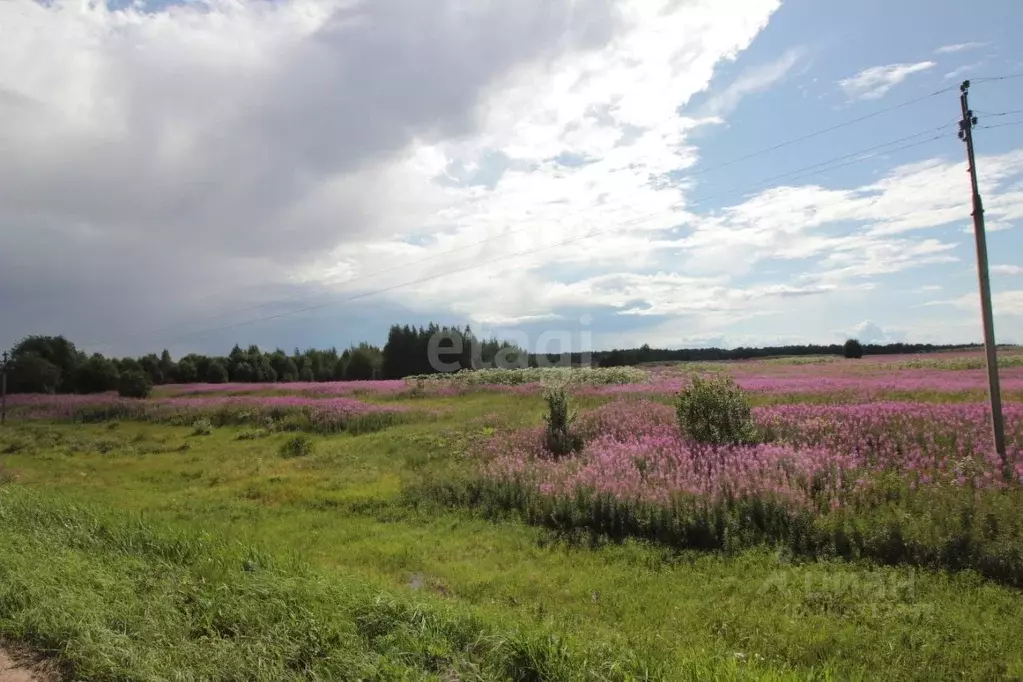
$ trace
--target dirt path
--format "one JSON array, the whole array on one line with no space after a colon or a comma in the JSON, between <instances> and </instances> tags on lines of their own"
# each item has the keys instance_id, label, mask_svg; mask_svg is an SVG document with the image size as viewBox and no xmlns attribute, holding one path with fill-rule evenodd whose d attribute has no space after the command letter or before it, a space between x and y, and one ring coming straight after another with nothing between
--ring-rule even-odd
<instances>
[{"instance_id":1,"label":"dirt path","mask_svg":"<svg viewBox=\"0 0 1023 682\"><path fill-rule=\"evenodd\" d=\"M0 682L56 682L57 678L45 665L20 656L8 649L0 647Z\"/></svg>"}]
</instances>

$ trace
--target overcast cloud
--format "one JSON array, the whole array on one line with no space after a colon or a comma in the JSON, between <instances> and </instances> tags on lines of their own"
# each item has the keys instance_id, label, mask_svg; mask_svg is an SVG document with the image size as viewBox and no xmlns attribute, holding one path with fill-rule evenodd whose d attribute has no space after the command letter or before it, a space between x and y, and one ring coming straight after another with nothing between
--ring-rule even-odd
<instances>
[{"instance_id":1,"label":"overcast cloud","mask_svg":"<svg viewBox=\"0 0 1023 682\"><path fill-rule=\"evenodd\" d=\"M939 158L889 167L863 186L826 186L803 181L730 198L718 208L692 203L684 170L700 160L700 132L717 126L749 97L768 90L811 58L806 47L795 44L712 88L716 73L746 50L779 9L779 0L496 0L482 4L457 0L287 0L240 3L216 0L114 10L99 2L10 0L0 4L0 300L5 316L0 346L29 333L63 333L92 348L131 353L162 346L218 350L180 335L331 304L341 314L372 293L377 304L439 319L498 325L537 323L596 308L628 320L653 319L651 343L684 327L689 337L718 339L735 321L811 308L818 299L872 289L874 276L954 261L968 207L951 186L961 181L960 163ZM989 219L997 228L1021 217L1023 154L1009 152L984 156ZM844 85L851 96L878 98L907 77L930 68L931 62L866 68ZM774 273L761 264L798 261L800 269ZM689 100L706 91L712 96L690 113ZM956 237L928 232L954 223ZM377 341L384 328L359 331ZM882 338L874 322L862 330Z\"/></svg>"}]
</instances>

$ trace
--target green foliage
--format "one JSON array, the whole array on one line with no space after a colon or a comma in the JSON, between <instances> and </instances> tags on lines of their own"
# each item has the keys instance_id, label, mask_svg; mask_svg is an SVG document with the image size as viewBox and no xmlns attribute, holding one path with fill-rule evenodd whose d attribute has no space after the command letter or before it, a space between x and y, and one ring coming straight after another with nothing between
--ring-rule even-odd
<instances>
[{"instance_id":1,"label":"green foliage","mask_svg":"<svg viewBox=\"0 0 1023 682\"><path fill-rule=\"evenodd\" d=\"M913 369L959 370L980 370L986 368L986 360L984 356L942 356L937 354L932 356L921 356L915 358L886 363L885 367L892 370ZM998 366L1003 369L1023 367L1023 353L1013 354L1007 354L1003 351L998 356Z\"/></svg>"},{"instance_id":2,"label":"green foliage","mask_svg":"<svg viewBox=\"0 0 1023 682\"><path fill-rule=\"evenodd\" d=\"M748 397L731 376L723 375L706 378L694 375L689 386L682 389L676 399L676 414L679 427L684 434L698 442L719 445L753 444L757 439L756 427Z\"/></svg>"},{"instance_id":3,"label":"green foliage","mask_svg":"<svg viewBox=\"0 0 1023 682\"><path fill-rule=\"evenodd\" d=\"M251 429L240 432L237 437L238 440L256 440L266 438L272 435L272 431L265 428L259 428L255 429Z\"/></svg>"},{"instance_id":4,"label":"green foliage","mask_svg":"<svg viewBox=\"0 0 1023 682\"><path fill-rule=\"evenodd\" d=\"M959 487L930 488L912 491L896 480L877 492L886 502L854 509L840 509L820 514L792 509L779 503L755 497L730 499L714 504L690 495L675 495L668 504L652 504L581 490L570 496L546 496L527 484L476 478L431 481L409 491L409 500L430 499L452 506L471 508L491 518L507 518L513 513L527 522L565 533L585 533L593 539L621 542L629 538L647 539L677 549L741 551L755 547L772 546L798 556L820 559L838 557L849 560L868 560L885 565L907 564L938 570L974 571L992 580L1018 588L1023 587L1023 519L1017 511L1023 503L1023 490L975 492Z\"/></svg>"},{"instance_id":5,"label":"green foliage","mask_svg":"<svg viewBox=\"0 0 1023 682\"><path fill-rule=\"evenodd\" d=\"M210 419L202 418L194 421L192 425L192 436L207 436L212 434L213 430L213 426Z\"/></svg>"},{"instance_id":6,"label":"green foliage","mask_svg":"<svg viewBox=\"0 0 1023 682\"><path fill-rule=\"evenodd\" d=\"M188 358L183 358L177 365L177 372L176 377L178 382L183 383L196 383L199 379L199 374L197 366L194 361Z\"/></svg>"},{"instance_id":7,"label":"green foliage","mask_svg":"<svg viewBox=\"0 0 1023 682\"><path fill-rule=\"evenodd\" d=\"M121 397L136 398L140 399L149 397L153 387L152 383L148 375L140 371L130 370L121 373L118 380L118 393Z\"/></svg>"},{"instance_id":8,"label":"green foliage","mask_svg":"<svg viewBox=\"0 0 1023 682\"><path fill-rule=\"evenodd\" d=\"M855 339L848 339L843 346L843 354L846 359L859 359L863 357L863 348L859 341Z\"/></svg>"},{"instance_id":9,"label":"green foliage","mask_svg":"<svg viewBox=\"0 0 1023 682\"><path fill-rule=\"evenodd\" d=\"M223 363L218 361L210 364L209 371L206 377L206 382L214 384L219 384L226 383L229 379L228 371L227 370Z\"/></svg>"},{"instance_id":10,"label":"green foliage","mask_svg":"<svg viewBox=\"0 0 1023 682\"><path fill-rule=\"evenodd\" d=\"M15 369L22 358L29 355L43 360L59 370L55 375L47 368L45 370L45 380L41 381L36 380L27 385L32 388L42 385L57 391L65 393L74 391L75 370L84 359L83 354L77 350L74 344L61 336L54 337L42 336L27 336L12 349L11 356ZM27 376L36 376L43 367L37 364L31 364L25 368ZM52 392L50 391L35 391L16 388L17 392Z\"/></svg>"},{"instance_id":11,"label":"green foliage","mask_svg":"<svg viewBox=\"0 0 1023 682\"><path fill-rule=\"evenodd\" d=\"M547 410L544 416L545 427L544 438L546 448L554 455L561 456L570 454L580 449L583 444L581 438L572 432L571 427L577 415L570 409L569 398L564 386L560 385L553 385L545 388L543 397L547 405Z\"/></svg>"},{"instance_id":12,"label":"green foliage","mask_svg":"<svg viewBox=\"0 0 1023 682\"><path fill-rule=\"evenodd\" d=\"M345 367L345 380L351 381L358 380L369 380L373 379L379 362L378 358L371 349L365 347L361 347L352 350L347 360Z\"/></svg>"},{"instance_id":13,"label":"green foliage","mask_svg":"<svg viewBox=\"0 0 1023 682\"><path fill-rule=\"evenodd\" d=\"M613 350L593 353L593 360L601 367L632 365L648 362L664 363L685 362L716 362L730 360L756 359L805 356L842 355L844 346L838 344L822 345L813 344L766 347L741 347L729 349L713 348L652 349L645 344L641 348ZM873 355L886 354L890 355L918 353L931 353L956 350L977 350L983 348L977 344L971 346L906 343L869 344L869 353Z\"/></svg>"},{"instance_id":14,"label":"green foliage","mask_svg":"<svg viewBox=\"0 0 1023 682\"><path fill-rule=\"evenodd\" d=\"M112 361L99 354L94 354L78 366L75 372L75 392L84 394L99 393L116 390L118 385L119 374L117 368Z\"/></svg>"},{"instance_id":15,"label":"green foliage","mask_svg":"<svg viewBox=\"0 0 1023 682\"><path fill-rule=\"evenodd\" d=\"M14 358L10 371L8 390L14 393L55 393L61 386L61 370L57 365L32 352L23 352Z\"/></svg>"},{"instance_id":16,"label":"green foliage","mask_svg":"<svg viewBox=\"0 0 1023 682\"><path fill-rule=\"evenodd\" d=\"M307 456L312 453L314 444L311 438L304 434L300 434L291 437L281 445L279 452L281 456L287 459Z\"/></svg>"},{"instance_id":17,"label":"green foliage","mask_svg":"<svg viewBox=\"0 0 1023 682\"><path fill-rule=\"evenodd\" d=\"M394 325L390 328L387 341L382 352L382 376L386 379L398 379L412 376L473 369L480 365L504 367L526 367L528 363L528 353L514 344L494 338L478 339L468 325L464 328L441 326L431 323L426 327L402 326Z\"/></svg>"}]
</instances>

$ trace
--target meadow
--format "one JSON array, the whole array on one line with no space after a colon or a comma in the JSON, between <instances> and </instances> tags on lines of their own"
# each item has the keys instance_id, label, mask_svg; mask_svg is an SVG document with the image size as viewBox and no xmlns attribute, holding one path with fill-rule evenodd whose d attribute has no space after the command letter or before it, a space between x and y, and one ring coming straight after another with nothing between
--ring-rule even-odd
<instances>
[{"instance_id":1,"label":"meadow","mask_svg":"<svg viewBox=\"0 0 1023 682\"><path fill-rule=\"evenodd\" d=\"M584 370L497 371L367 382L172 385L141 401L110 395L17 395L8 398L9 421L0 434L0 636L49 657L68 679L391 679L396 680L1023 679L1023 355L1005 354L1001 361L1009 451L1003 460L993 452L982 355L962 353L860 359L805 358ZM732 376L752 404L750 438L735 442L705 442L680 427L675 397L696 376ZM551 388L561 386L571 405L571 447L553 450L545 420Z\"/></svg>"}]
</instances>

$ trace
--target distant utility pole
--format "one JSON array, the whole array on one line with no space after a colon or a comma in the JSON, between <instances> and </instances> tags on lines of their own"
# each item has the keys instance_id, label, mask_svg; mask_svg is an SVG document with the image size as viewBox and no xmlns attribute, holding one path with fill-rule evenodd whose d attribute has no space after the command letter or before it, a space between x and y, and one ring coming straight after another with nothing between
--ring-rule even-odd
<instances>
[{"instance_id":1,"label":"distant utility pole","mask_svg":"<svg viewBox=\"0 0 1023 682\"><path fill-rule=\"evenodd\" d=\"M1013 478L1014 473L1006 456L1006 449L995 338L983 208L978 186L972 131L977 122L968 102L968 92L970 83L968 79L961 84L961 106L963 118L960 122L959 138L966 143L967 153L972 189L972 200L981 305L991 408L991 417L995 448L1002 460L1003 474L1007 480Z\"/></svg>"},{"instance_id":2,"label":"distant utility pole","mask_svg":"<svg viewBox=\"0 0 1023 682\"><path fill-rule=\"evenodd\" d=\"M0 426L5 425L6 415L6 392L7 378L8 354L5 350L2 355L2 365L0 365Z\"/></svg>"}]
</instances>

